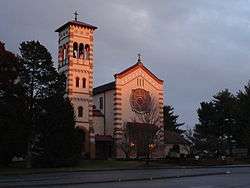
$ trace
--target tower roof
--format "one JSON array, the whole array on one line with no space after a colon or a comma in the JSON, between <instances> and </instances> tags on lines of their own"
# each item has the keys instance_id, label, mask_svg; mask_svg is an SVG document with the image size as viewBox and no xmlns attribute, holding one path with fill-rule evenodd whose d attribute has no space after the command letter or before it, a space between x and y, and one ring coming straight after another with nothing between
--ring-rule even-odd
<instances>
[{"instance_id":1,"label":"tower roof","mask_svg":"<svg viewBox=\"0 0 250 188\"><path fill-rule=\"evenodd\" d=\"M98 28L97 27L84 22L82 22L73 20L71 21L70 21L66 23L57 29L56 28L55 32L59 32L64 29L70 25L74 25L79 26L90 28L94 30Z\"/></svg>"}]
</instances>

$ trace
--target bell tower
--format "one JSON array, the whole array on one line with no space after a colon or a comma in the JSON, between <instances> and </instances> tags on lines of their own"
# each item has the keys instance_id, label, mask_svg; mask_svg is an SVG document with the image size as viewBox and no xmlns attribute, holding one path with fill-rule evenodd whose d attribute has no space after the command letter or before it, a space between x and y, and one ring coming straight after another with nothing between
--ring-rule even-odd
<instances>
[{"instance_id":1,"label":"bell tower","mask_svg":"<svg viewBox=\"0 0 250 188\"><path fill-rule=\"evenodd\" d=\"M93 53L94 31L98 28L94 26L83 22L78 21L77 16L79 15L75 11L75 19L66 23L57 29L56 32L58 32L58 71L65 74L67 79L66 84L67 95L69 98L74 108L75 113L76 127L79 127L83 132L83 137L82 151L84 155L90 156L90 158L94 158L95 154L95 140L93 126L93 119L92 115L93 109L93 63L94 65L93 57Z\"/></svg>"}]
</instances>

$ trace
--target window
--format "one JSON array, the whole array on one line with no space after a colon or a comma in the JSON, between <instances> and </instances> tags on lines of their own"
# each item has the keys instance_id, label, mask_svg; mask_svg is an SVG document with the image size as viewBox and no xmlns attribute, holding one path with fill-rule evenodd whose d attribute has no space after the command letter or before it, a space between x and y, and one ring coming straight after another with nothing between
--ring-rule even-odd
<instances>
[{"instance_id":1,"label":"window","mask_svg":"<svg viewBox=\"0 0 250 188\"><path fill-rule=\"evenodd\" d=\"M79 88L79 77L76 77L76 87Z\"/></svg>"},{"instance_id":2,"label":"window","mask_svg":"<svg viewBox=\"0 0 250 188\"><path fill-rule=\"evenodd\" d=\"M86 59L90 59L90 48L89 44L86 44L85 47L86 55Z\"/></svg>"},{"instance_id":3,"label":"window","mask_svg":"<svg viewBox=\"0 0 250 188\"><path fill-rule=\"evenodd\" d=\"M103 109L103 97L100 97L99 100L99 105L100 109Z\"/></svg>"},{"instance_id":4,"label":"window","mask_svg":"<svg viewBox=\"0 0 250 188\"><path fill-rule=\"evenodd\" d=\"M78 109L78 117L83 117L83 107L79 106Z\"/></svg>"},{"instance_id":5,"label":"window","mask_svg":"<svg viewBox=\"0 0 250 188\"><path fill-rule=\"evenodd\" d=\"M59 61L61 62L63 59L63 49L61 45L59 48Z\"/></svg>"},{"instance_id":6,"label":"window","mask_svg":"<svg viewBox=\"0 0 250 188\"><path fill-rule=\"evenodd\" d=\"M63 60L66 60L67 55L66 50L66 45L64 43L63 48Z\"/></svg>"},{"instance_id":7,"label":"window","mask_svg":"<svg viewBox=\"0 0 250 188\"><path fill-rule=\"evenodd\" d=\"M137 86L144 87L144 79L142 78L137 78Z\"/></svg>"},{"instance_id":8,"label":"window","mask_svg":"<svg viewBox=\"0 0 250 188\"><path fill-rule=\"evenodd\" d=\"M86 88L86 78L83 78L82 81L82 87L85 88Z\"/></svg>"},{"instance_id":9,"label":"window","mask_svg":"<svg viewBox=\"0 0 250 188\"><path fill-rule=\"evenodd\" d=\"M83 43L80 43L79 48L79 57L80 59L84 59L84 47Z\"/></svg>"},{"instance_id":10,"label":"window","mask_svg":"<svg viewBox=\"0 0 250 188\"><path fill-rule=\"evenodd\" d=\"M78 58L78 45L75 41L73 44L73 56L74 58Z\"/></svg>"}]
</instances>

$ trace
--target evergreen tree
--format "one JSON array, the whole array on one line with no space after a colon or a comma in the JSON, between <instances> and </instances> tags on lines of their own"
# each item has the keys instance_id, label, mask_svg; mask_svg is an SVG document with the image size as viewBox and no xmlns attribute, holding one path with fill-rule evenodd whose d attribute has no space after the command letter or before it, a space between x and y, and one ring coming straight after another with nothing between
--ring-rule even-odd
<instances>
[{"instance_id":1,"label":"evergreen tree","mask_svg":"<svg viewBox=\"0 0 250 188\"><path fill-rule=\"evenodd\" d=\"M249 152L247 153L250 153L250 136L249 138L250 132L250 80L247 85L244 86L244 90L243 91L239 91L238 96L237 94L239 108L238 109L238 117L237 115L238 121L238 127L237 134L238 132L237 138L239 138L239 141L242 147L244 147L248 148Z\"/></svg>"},{"instance_id":2,"label":"evergreen tree","mask_svg":"<svg viewBox=\"0 0 250 188\"><path fill-rule=\"evenodd\" d=\"M26 109L25 94L20 78L20 74L21 65L18 59L15 55L10 52L5 50L3 43L0 42L0 163L7 165L9 164L14 156L24 157L27 151L27 144L28 142L27 138L29 134L29 128L26 121L27 113Z\"/></svg>"},{"instance_id":3,"label":"evergreen tree","mask_svg":"<svg viewBox=\"0 0 250 188\"><path fill-rule=\"evenodd\" d=\"M36 123L37 124L35 133L36 133L35 141L32 150L32 166L37 167L47 167L68 166L76 164L80 157L81 151L81 134L80 130L76 129L75 126L74 115L74 111L72 106L70 102L66 97L66 99L61 96L56 95L46 99L41 102L41 108L40 112L39 117Z\"/></svg>"},{"instance_id":4,"label":"evergreen tree","mask_svg":"<svg viewBox=\"0 0 250 188\"><path fill-rule=\"evenodd\" d=\"M220 143L219 138L219 126L217 122L216 111L213 103L211 102L201 102L199 110L198 108L199 123L195 125L194 132L194 137L195 149L200 153L202 153L206 151L212 156L217 154L219 152L217 152L220 148L218 143Z\"/></svg>"},{"instance_id":5,"label":"evergreen tree","mask_svg":"<svg viewBox=\"0 0 250 188\"><path fill-rule=\"evenodd\" d=\"M167 131L172 131L176 132L180 134L184 133L185 131L180 129L180 127L184 125L184 123L178 123L177 121L179 116L174 114L174 108L172 106L168 105L166 105L166 107L165 105L163 109L164 117L164 130Z\"/></svg>"},{"instance_id":6,"label":"evergreen tree","mask_svg":"<svg viewBox=\"0 0 250 188\"><path fill-rule=\"evenodd\" d=\"M74 113L73 109L68 98L65 98L66 84L66 79L64 75L60 75L54 68L51 56L47 49L37 41L22 42L20 49L24 65L23 78L25 81L25 85L29 99L30 123L32 127L32 131L30 148L30 158L33 166L61 166L73 164L80 156L80 138L79 131L75 128Z\"/></svg>"},{"instance_id":7,"label":"evergreen tree","mask_svg":"<svg viewBox=\"0 0 250 188\"><path fill-rule=\"evenodd\" d=\"M22 42L20 45L20 49L21 55L23 62L24 67L22 77L23 75L24 85L27 89L27 94L29 98L29 108L31 113L34 117L33 111L32 111L36 104L36 100L45 98L49 96L55 85L56 77L59 75L53 65L52 57L46 48L37 41L29 41L27 42Z\"/></svg>"},{"instance_id":8,"label":"evergreen tree","mask_svg":"<svg viewBox=\"0 0 250 188\"><path fill-rule=\"evenodd\" d=\"M235 130L237 129L236 114L237 108L237 104L236 97L232 94L226 89L218 93L213 97L214 99L210 102L202 102L201 106L198 110L199 122L195 127L194 131L195 145L197 150L202 151L206 150L211 156L215 156L219 157L219 156L228 154L231 155L232 151L232 141L237 139Z\"/></svg>"}]
</instances>

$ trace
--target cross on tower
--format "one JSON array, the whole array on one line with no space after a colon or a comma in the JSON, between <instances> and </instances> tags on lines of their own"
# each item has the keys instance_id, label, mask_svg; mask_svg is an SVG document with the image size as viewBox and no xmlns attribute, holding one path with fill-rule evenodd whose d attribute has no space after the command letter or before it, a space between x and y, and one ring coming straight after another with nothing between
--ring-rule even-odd
<instances>
[{"instance_id":1,"label":"cross on tower","mask_svg":"<svg viewBox=\"0 0 250 188\"><path fill-rule=\"evenodd\" d=\"M137 63L142 63L141 60L141 54L139 52L137 55L138 58Z\"/></svg>"},{"instance_id":2,"label":"cross on tower","mask_svg":"<svg viewBox=\"0 0 250 188\"><path fill-rule=\"evenodd\" d=\"M77 16L79 15L77 11L74 12L75 20L76 22L77 20Z\"/></svg>"}]
</instances>

